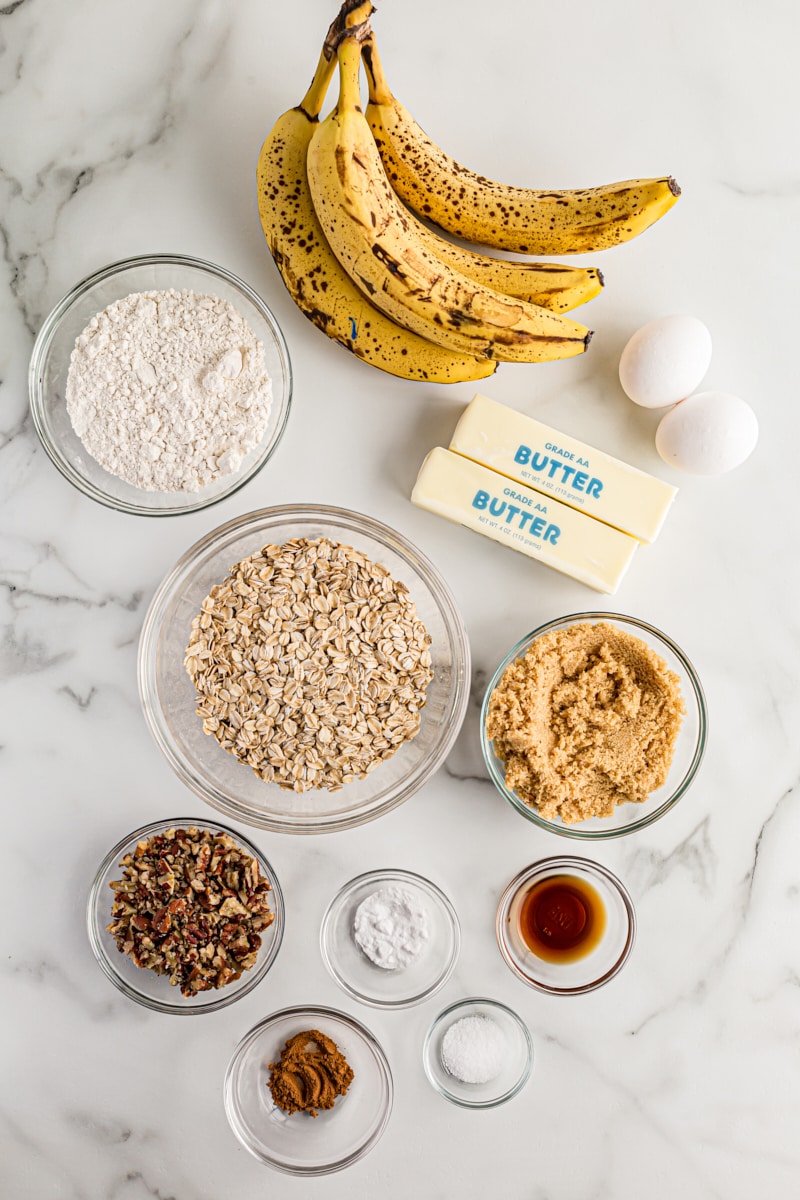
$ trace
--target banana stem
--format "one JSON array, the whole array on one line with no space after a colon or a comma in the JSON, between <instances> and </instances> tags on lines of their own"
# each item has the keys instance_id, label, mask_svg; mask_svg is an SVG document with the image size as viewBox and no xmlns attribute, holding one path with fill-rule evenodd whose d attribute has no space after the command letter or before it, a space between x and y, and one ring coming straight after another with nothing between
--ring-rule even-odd
<instances>
[{"instance_id":1,"label":"banana stem","mask_svg":"<svg viewBox=\"0 0 800 1200\"><path fill-rule=\"evenodd\" d=\"M337 108L339 112L347 110L361 111L360 71L361 57L361 44L354 38L348 37L343 40L339 46L338 55L340 74L340 90Z\"/></svg>"},{"instance_id":2,"label":"banana stem","mask_svg":"<svg viewBox=\"0 0 800 1200\"><path fill-rule=\"evenodd\" d=\"M347 29L355 31L361 25L367 22L375 9L370 0L361 0L361 3L354 4L353 0L346 0L341 9L345 15L345 25Z\"/></svg>"},{"instance_id":3,"label":"banana stem","mask_svg":"<svg viewBox=\"0 0 800 1200\"><path fill-rule=\"evenodd\" d=\"M336 67L338 47L344 38L355 38L359 41L369 33L369 18L374 10L371 0L344 0L339 13L328 31L313 79L306 94L298 107L312 121L317 121Z\"/></svg>"},{"instance_id":4,"label":"banana stem","mask_svg":"<svg viewBox=\"0 0 800 1200\"><path fill-rule=\"evenodd\" d=\"M393 97L384 73L374 34L370 33L362 45L362 54L368 81L370 103L377 105L387 105L392 103Z\"/></svg>"},{"instance_id":5,"label":"banana stem","mask_svg":"<svg viewBox=\"0 0 800 1200\"><path fill-rule=\"evenodd\" d=\"M375 10L370 0L343 0L340 10L329 29L324 44L324 54L330 59L334 57L343 36L350 31L362 38L370 31L369 18Z\"/></svg>"},{"instance_id":6,"label":"banana stem","mask_svg":"<svg viewBox=\"0 0 800 1200\"><path fill-rule=\"evenodd\" d=\"M313 79L303 99L298 107L311 121L316 121L321 111L336 65L336 57L328 59L324 49L321 53Z\"/></svg>"}]
</instances>

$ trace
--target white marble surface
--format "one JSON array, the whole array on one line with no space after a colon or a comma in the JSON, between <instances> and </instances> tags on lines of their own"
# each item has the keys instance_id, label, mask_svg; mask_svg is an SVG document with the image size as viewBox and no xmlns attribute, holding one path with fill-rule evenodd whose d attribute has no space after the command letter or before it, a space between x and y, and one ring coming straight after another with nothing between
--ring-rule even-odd
<instances>
[{"instance_id":1,"label":"white marble surface","mask_svg":"<svg viewBox=\"0 0 800 1200\"><path fill-rule=\"evenodd\" d=\"M786 1199L800 1193L800 880L798 618L796 291L800 190L796 150L798 8L790 1L677 0L660 9L621 0L567 5L381 0L375 21L395 91L450 152L491 175L534 185L569 186L672 171L685 189L678 208L640 240L602 256L608 288L590 311L597 336L587 356L571 363L501 369L486 391L668 478L651 444L657 416L630 406L616 382L616 359L631 330L654 315L687 310L708 322L716 346L707 385L737 391L756 406L763 432L756 456L722 480L687 479L658 544L640 555L613 604L667 630L695 661L708 692L712 734L701 776L681 805L654 828L595 850L628 883L639 912L639 940L625 972L607 988L580 1000L545 999L517 982L496 952L491 921L500 890L524 864L572 845L527 825L497 797L478 762L476 709L483 679L512 641L545 619L603 603L585 589L411 507L407 497L422 454L447 436L471 386L446 390L408 384L373 373L329 343L291 305L264 246L255 210L253 165L273 117L301 98L335 2L20 0L0 6L0 621L0 792L3 802L2 1031L0 1035L0 1195L6 1200L219 1200L224 1197L507 1197L511 1200L737 1200L758 1193ZM475 700L458 745L440 774L398 811L357 831L310 840L255 833L286 887L287 937L273 971L253 994L223 1012L193 1022L147 1013L117 993L96 968L84 932L85 893L96 864L115 840L145 821L181 813L211 815L173 776L146 731L134 681L137 637L151 593L181 551L216 524L250 508L298 499L364 510L399 528L435 560L456 593L472 638ZM55 471L36 442L27 413L26 368L35 333L48 310L79 277L127 254L164 250L194 253L230 267L263 293L284 327L297 373L293 415L274 462L243 492L212 511L159 522L117 515L80 496ZM383 1042L395 1073L395 1109L384 1139L360 1165L312 1184L274 1174L253 1161L229 1133L221 1101L222 1072L239 1037L266 1012L302 1001L335 1004L361 1017ZM368 865L400 865L430 875L453 897L464 926L463 953L452 980L432 1002L388 1015L352 1005L327 976L316 947L319 919L334 889ZM436 1096L421 1073L420 1047L427 1024L446 1001L478 992L509 1002L528 1022L536 1045L535 1075L520 1098L496 1112L464 1113Z\"/></svg>"}]
</instances>

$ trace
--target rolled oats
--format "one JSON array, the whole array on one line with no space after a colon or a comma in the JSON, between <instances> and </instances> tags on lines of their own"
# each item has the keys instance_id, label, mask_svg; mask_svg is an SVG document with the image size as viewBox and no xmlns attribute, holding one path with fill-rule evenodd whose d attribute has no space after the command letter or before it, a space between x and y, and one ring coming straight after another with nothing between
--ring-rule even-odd
<instances>
[{"instance_id":1,"label":"rolled oats","mask_svg":"<svg viewBox=\"0 0 800 1200\"><path fill-rule=\"evenodd\" d=\"M197 691L197 714L202 718L204 731L261 778L298 793L317 787L332 791L366 775L418 733L427 687L433 676L429 646L431 639L404 584L394 580L385 566L371 561L364 553L324 538L300 538L270 546L232 566L226 581L212 588L194 621L184 663Z\"/></svg>"}]
</instances>

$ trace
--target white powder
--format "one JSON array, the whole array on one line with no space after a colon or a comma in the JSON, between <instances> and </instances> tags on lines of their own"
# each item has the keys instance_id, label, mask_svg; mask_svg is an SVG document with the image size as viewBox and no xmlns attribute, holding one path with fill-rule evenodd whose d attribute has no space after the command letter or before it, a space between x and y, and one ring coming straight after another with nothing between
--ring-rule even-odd
<instances>
[{"instance_id":1,"label":"white powder","mask_svg":"<svg viewBox=\"0 0 800 1200\"><path fill-rule=\"evenodd\" d=\"M498 1076L502 1070L507 1056L507 1046L505 1034L496 1022L485 1016L471 1014L456 1021L446 1030L442 1041L441 1058L445 1069L452 1075L463 1082L474 1084L486 1083Z\"/></svg>"},{"instance_id":2,"label":"white powder","mask_svg":"<svg viewBox=\"0 0 800 1200\"><path fill-rule=\"evenodd\" d=\"M354 937L357 944L372 962L385 969L405 967L419 955L429 937L427 912L424 905L408 890L395 886L390 886L377 890L363 900L356 911L354 921Z\"/></svg>"},{"instance_id":3,"label":"white powder","mask_svg":"<svg viewBox=\"0 0 800 1200\"><path fill-rule=\"evenodd\" d=\"M67 410L75 430L89 454L108 471L140 489L169 492L195 492L221 476L237 471L248 452L255 448L266 432L271 402L271 384L266 370L264 347L245 320L228 301L187 290L132 293L95 315L77 339L71 356L66 388Z\"/></svg>"}]
</instances>

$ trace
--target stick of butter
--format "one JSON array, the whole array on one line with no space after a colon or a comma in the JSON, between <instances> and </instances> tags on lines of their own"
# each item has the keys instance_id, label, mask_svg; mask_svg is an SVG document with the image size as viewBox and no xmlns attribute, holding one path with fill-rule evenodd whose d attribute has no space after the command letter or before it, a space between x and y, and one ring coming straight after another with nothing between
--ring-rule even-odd
<instances>
[{"instance_id":1,"label":"stick of butter","mask_svg":"<svg viewBox=\"0 0 800 1200\"><path fill-rule=\"evenodd\" d=\"M633 538L540 493L512 481L470 460L443 448L434 448L422 464L411 498L414 504L484 535L562 572L600 592L614 594L639 543Z\"/></svg>"},{"instance_id":2,"label":"stick of butter","mask_svg":"<svg viewBox=\"0 0 800 1200\"><path fill-rule=\"evenodd\" d=\"M478 393L461 416L450 444L451 450L538 491L544 492L647 543L656 538L677 490L663 481Z\"/></svg>"}]
</instances>

